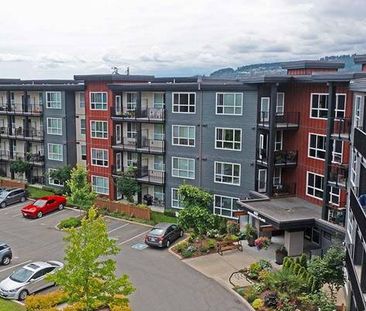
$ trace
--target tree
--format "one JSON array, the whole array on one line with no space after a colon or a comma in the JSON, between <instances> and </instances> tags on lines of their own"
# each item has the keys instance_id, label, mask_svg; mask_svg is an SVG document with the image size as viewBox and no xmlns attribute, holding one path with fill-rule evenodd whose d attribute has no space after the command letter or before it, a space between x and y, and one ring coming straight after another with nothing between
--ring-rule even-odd
<instances>
[{"instance_id":1,"label":"tree","mask_svg":"<svg viewBox=\"0 0 366 311\"><path fill-rule=\"evenodd\" d=\"M50 171L49 176L50 177L55 180L59 181L59 183L63 185L64 189L64 192L68 194L70 191L67 181L70 180L71 176L72 168L69 166L64 166L57 169L53 170Z\"/></svg>"},{"instance_id":2,"label":"tree","mask_svg":"<svg viewBox=\"0 0 366 311\"><path fill-rule=\"evenodd\" d=\"M106 224L102 216L98 216L95 207L89 208L88 215L82 221L81 227L78 229L73 228L69 230L69 235L64 239L68 242L65 253L65 264L63 268L50 277L50 280L56 283L63 291L67 293L68 303L80 303L85 311L95 310L97 307L116 305L123 307L128 305L128 296L135 290L129 280L128 275L116 276L116 264L115 260L109 257L118 254L120 250L116 245L116 241L109 238Z\"/></svg>"},{"instance_id":3,"label":"tree","mask_svg":"<svg viewBox=\"0 0 366 311\"><path fill-rule=\"evenodd\" d=\"M87 179L87 172L85 168L79 165L78 165L72 169L70 179L66 183L70 190L69 201L71 203L81 207L82 209L87 210L92 206L94 202L96 197L96 192L92 191L91 186Z\"/></svg>"},{"instance_id":4,"label":"tree","mask_svg":"<svg viewBox=\"0 0 366 311\"><path fill-rule=\"evenodd\" d=\"M31 164L28 162L21 159L18 159L10 163L10 171L15 173L19 175L26 174L31 170Z\"/></svg>"},{"instance_id":5,"label":"tree","mask_svg":"<svg viewBox=\"0 0 366 311\"><path fill-rule=\"evenodd\" d=\"M136 195L140 190L139 184L138 183L135 179L135 168L131 166L126 170L128 171L124 172L122 176L117 178L116 182L118 191L122 193L126 198L129 202L133 203L134 201L134 195Z\"/></svg>"},{"instance_id":6,"label":"tree","mask_svg":"<svg viewBox=\"0 0 366 311\"><path fill-rule=\"evenodd\" d=\"M205 191L198 187L188 184L184 183L180 185L178 189L178 193L181 197L183 202L183 207L188 208L194 206L199 206L204 208L208 208L213 202L213 196L209 193Z\"/></svg>"}]
</instances>

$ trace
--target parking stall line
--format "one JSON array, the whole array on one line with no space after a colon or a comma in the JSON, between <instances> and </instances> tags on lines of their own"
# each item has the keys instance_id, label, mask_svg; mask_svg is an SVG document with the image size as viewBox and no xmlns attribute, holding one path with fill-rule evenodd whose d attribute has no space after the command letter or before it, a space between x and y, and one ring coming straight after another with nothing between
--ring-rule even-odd
<instances>
[{"instance_id":1,"label":"parking stall line","mask_svg":"<svg viewBox=\"0 0 366 311\"><path fill-rule=\"evenodd\" d=\"M75 214L68 210L69 211L64 210L66 211L58 211L52 212L48 214L44 215L40 218L32 219L30 219L31 223L33 223L37 222L42 221L46 222L47 220L52 218L53 220L53 216L61 216L61 214L66 217L70 217L67 215L71 215Z\"/></svg>"},{"instance_id":2,"label":"parking stall line","mask_svg":"<svg viewBox=\"0 0 366 311\"><path fill-rule=\"evenodd\" d=\"M0 274L2 272L4 272L8 270L12 269L18 266L24 265L32 261L30 260L14 265L0 270Z\"/></svg>"},{"instance_id":3,"label":"parking stall line","mask_svg":"<svg viewBox=\"0 0 366 311\"><path fill-rule=\"evenodd\" d=\"M141 233L134 236L133 237L123 241L119 243L118 244L118 245L122 245L127 243L141 236L146 234L146 233L150 231L150 230L151 229L147 230Z\"/></svg>"},{"instance_id":4,"label":"parking stall line","mask_svg":"<svg viewBox=\"0 0 366 311\"><path fill-rule=\"evenodd\" d=\"M109 234L117 230L125 227L129 225L129 223L122 225L107 232L109 233Z\"/></svg>"}]
</instances>

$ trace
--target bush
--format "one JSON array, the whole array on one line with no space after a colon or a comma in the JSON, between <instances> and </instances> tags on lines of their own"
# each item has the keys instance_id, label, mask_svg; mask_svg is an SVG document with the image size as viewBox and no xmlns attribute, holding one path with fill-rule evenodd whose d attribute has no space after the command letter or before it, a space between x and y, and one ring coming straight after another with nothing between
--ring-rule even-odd
<instances>
[{"instance_id":1,"label":"bush","mask_svg":"<svg viewBox=\"0 0 366 311\"><path fill-rule=\"evenodd\" d=\"M202 245L200 248L200 252L203 253L207 253L209 249L208 246Z\"/></svg>"},{"instance_id":2,"label":"bush","mask_svg":"<svg viewBox=\"0 0 366 311\"><path fill-rule=\"evenodd\" d=\"M53 310L53 307L57 306L59 304L63 303L67 301L67 295L62 291L59 290L45 294L28 296L25 301L26 310L29 311L33 311L46 310L47 308L47 311ZM58 310L55 307L54 310Z\"/></svg>"},{"instance_id":3,"label":"bush","mask_svg":"<svg viewBox=\"0 0 366 311\"><path fill-rule=\"evenodd\" d=\"M263 294L263 299L265 306L270 307L276 307L277 303L277 293L274 291L265 291Z\"/></svg>"},{"instance_id":4,"label":"bush","mask_svg":"<svg viewBox=\"0 0 366 311\"><path fill-rule=\"evenodd\" d=\"M270 262L266 260L262 259L260 260L258 261L260 262L258 262L262 269L268 270L268 271L272 269L272 266Z\"/></svg>"},{"instance_id":5,"label":"bush","mask_svg":"<svg viewBox=\"0 0 366 311\"><path fill-rule=\"evenodd\" d=\"M181 253L181 254L183 258L188 258L192 257L194 253L191 249L187 248L188 249L184 249Z\"/></svg>"},{"instance_id":6,"label":"bush","mask_svg":"<svg viewBox=\"0 0 366 311\"><path fill-rule=\"evenodd\" d=\"M250 303L252 303L257 297L259 293L257 289L253 286L251 286L246 289L245 289L243 297Z\"/></svg>"},{"instance_id":7,"label":"bush","mask_svg":"<svg viewBox=\"0 0 366 311\"><path fill-rule=\"evenodd\" d=\"M224 239L224 240L229 241L235 241L233 242L239 241L239 240L238 236L231 234L230 235L226 235Z\"/></svg>"},{"instance_id":8,"label":"bush","mask_svg":"<svg viewBox=\"0 0 366 311\"><path fill-rule=\"evenodd\" d=\"M212 230L208 230L206 235L208 235L206 236L210 238L214 238L219 234L219 230L215 229L210 229Z\"/></svg>"},{"instance_id":9,"label":"bush","mask_svg":"<svg viewBox=\"0 0 366 311\"><path fill-rule=\"evenodd\" d=\"M78 227L81 225L81 219L79 218L74 217L70 217L70 218L65 219L60 222L58 226L59 229L66 229Z\"/></svg>"},{"instance_id":10,"label":"bush","mask_svg":"<svg viewBox=\"0 0 366 311\"><path fill-rule=\"evenodd\" d=\"M212 239L208 239L207 242L207 247L210 249L214 249L216 246L216 241Z\"/></svg>"},{"instance_id":11,"label":"bush","mask_svg":"<svg viewBox=\"0 0 366 311\"><path fill-rule=\"evenodd\" d=\"M228 222L227 220L226 227L227 233L233 235L238 235L240 231L240 227L237 221L229 220Z\"/></svg>"},{"instance_id":12,"label":"bush","mask_svg":"<svg viewBox=\"0 0 366 311\"><path fill-rule=\"evenodd\" d=\"M262 299L258 298L254 300L252 304L253 308L257 310L263 307L264 305L264 303Z\"/></svg>"},{"instance_id":13,"label":"bush","mask_svg":"<svg viewBox=\"0 0 366 311\"><path fill-rule=\"evenodd\" d=\"M175 246L175 250L179 253L180 253L186 249L187 249L189 245L188 242L184 241L180 243Z\"/></svg>"},{"instance_id":14,"label":"bush","mask_svg":"<svg viewBox=\"0 0 366 311\"><path fill-rule=\"evenodd\" d=\"M245 288L241 287L236 288L235 290L240 296L244 296L245 290Z\"/></svg>"}]
</instances>

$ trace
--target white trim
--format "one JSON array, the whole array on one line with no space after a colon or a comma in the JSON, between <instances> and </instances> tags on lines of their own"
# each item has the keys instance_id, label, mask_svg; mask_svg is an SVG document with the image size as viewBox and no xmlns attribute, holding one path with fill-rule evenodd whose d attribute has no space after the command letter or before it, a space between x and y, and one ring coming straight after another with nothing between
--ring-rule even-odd
<instances>
[{"instance_id":1,"label":"white trim","mask_svg":"<svg viewBox=\"0 0 366 311\"><path fill-rule=\"evenodd\" d=\"M234 206L237 201L239 201L239 198L235 197L228 196L226 195L214 194L213 207L213 214L216 215L226 218L235 219L237 219L238 218L233 216L233 212L237 211L239 209L234 209ZM231 205L230 209L222 207L222 199L225 198L230 199L231 203ZM216 206L216 197L220 197L220 200L221 206ZM230 216L222 214L222 210L230 211ZM220 213L216 213L216 209L220 209Z\"/></svg>"},{"instance_id":2,"label":"white trim","mask_svg":"<svg viewBox=\"0 0 366 311\"><path fill-rule=\"evenodd\" d=\"M95 193L105 195L109 195L109 178L104 176L95 175L91 175L91 184L92 188ZM93 178L101 178L107 180L107 185L108 189L107 187L108 192L107 193L101 192L96 191L95 189L96 185L95 187L93 183Z\"/></svg>"},{"instance_id":3,"label":"white trim","mask_svg":"<svg viewBox=\"0 0 366 311\"><path fill-rule=\"evenodd\" d=\"M326 93L319 93L315 92L310 94L310 107L309 118L312 119L316 119L327 120L327 118L316 117L312 117L313 98L313 95L326 95L327 97L327 107L328 105L328 95L330 94ZM319 109L320 108L316 109L319 110Z\"/></svg>"},{"instance_id":4,"label":"white trim","mask_svg":"<svg viewBox=\"0 0 366 311\"><path fill-rule=\"evenodd\" d=\"M310 119L314 119L327 120L327 117L314 117L312 116L313 100L313 95L325 95L327 98L327 107L326 109L324 108L320 109L318 108L314 108L319 112L320 110L328 110L329 98L329 94L327 93L319 93L315 92L310 94L310 110L309 117ZM346 110L346 106L347 98L346 93L336 93L335 106L335 112L338 111L343 111L338 109L337 110L338 102L338 96L345 96L344 111L343 109L344 113L343 119L345 116ZM335 115L335 119L340 119L336 117Z\"/></svg>"},{"instance_id":5,"label":"white trim","mask_svg":"<svg viewBox=\"0 0 366 311\"><path fill-rule=\"evenodd\" d=\"M343 117L340 118L345 118L346 114L347 95L346 93L336 93L336 97L335 110L335 119L336 119L340 120L339 119L336 114L337 114L338 111L343 111ZM344 109L342 110L338 109L338 97L340 96L344 96L345 100L344 101Z\"/></svg>"},{"instance_id":6,"label":"white trim","mask_svg":"<svg viewBox=\"0 0 366 311\"><path fill-rule=\"evenodd\" d=\"M90 152L91 164L92 166L101 167L109 167L109 151L108 149L98 148L90 148ZM106 156L106 158L105 159L101 159L93 158L93 151L102 151ZM100 161L107 162L106 165L102 165L94 164L93 161Z\"/></svg>"},{"instance_id":7,"label":"white trim","mask_svg":"<svg viewBox=\"0 0 366 311\"><path fill-rule=\"evenodd\" d=\"M172 124L172 140L171 142L173 146L177 146L190 147L194 148L195 147L196 135L196 126L188 125L186 125ZM180 137L175 137L174 134L174 127L178 127L178 133L181 126L182 127L187 127L189 132L189 128L193 128L194 130L194 137L193 139L194 143L193 145L177 144L174 143L174 139L177 138L179 140L182 138ZM186 139L189 140L189 139L190 138Z\"/></svg>"},{"instance_id":8,"label":"white trim","mask_svg":"<svg viewBox=\"0 0 366 311\"><path fill-rule=\"evenodd\" d=\"M265 122L269 121L270 117L270 106L271 104L270 97L261 97L260 108L260 114L259 118L260 122ZM268 100L267 105L268 103L268 111L263 110L264 102L265 104L264 100ZM264 112L268 112L266 113L268 114L266 118L262 117L262 113Z\"/></svg>"},{"instance_id":9,"label":"white trim","mask_svg":"<svg viewBox=\"0 0 366 311\"><path fill-rule=\"evenodd\" d=\"M309 159L310 158L318 160L325 161L325 158L323 159L315 156L315 157L310 155L310 149L311 135L319 136L324 137L324 149L318 149L317 147L313 148L312 146L312 149L315 149L317 151L324 151L324 157L325 157L326 149L326 135L322 134L309 132L308 135L308 151L307 155ZM318 139L317 137L316 139Z\"/></svg>"},{"instance_id":10,"label":"white trim","mask_svg":"<svg viewBox=\"0 0 366 311\"><path fill-rule=\"evenodd\" d=\"M240 128L235 128L219 127L215 127L215 140L214 149L221 150L238 151L242 151L242 129ZM240 131L240 141L238 142L234 140L232 142L233 146L238 143L239 143L240 147L239 149L229 148L223 148L217 147L217 130L220 130L218 129L225 130L232 130L233 132L233 138L235 138L235 131ZM223 143L226 140L222 140ZM227 142L229 142L228 140Z\"/></svg>"},{"instance_id":11,"label":"white trim","mask_svg":"<svg viewBox=\"0 0 366 311\"><path fill-rule=\"evenodd\" d=\"M258 169L258 173L257 186L258 192L262 192L260 193L266 192L267 188L268 178L268 174L267 169ZM265 182L265 186L264 188L260 188L260 178L261 172L262 172L266 173L264 174L265 178L264 177Z\"/></svg>"},{"instance_id":12,"label":"white trim","mask_svg":"<svg viewBox=\"0 0 366 311\"><path fill-rule=\"evenodd\" d=\"M195 160L194 158L176 157L172 156L174 157L171 157L171 165L172 177L180 178L185 179L190 179L194 180L195 178ZM174 175L174 170L181 170L183 169L175 168L173 167L174 159L183 160L193 161L193 177L184 177L176 175ZM187 172L192 172L188 170L187 170Z\"/></svg>"},{"instance_id":13,"label":"white trim","mask_svg":"<svg viewBox=\"0 0 366 311\"><path fill-rule=\"evenodd\" d=\"M283 150L283 130L276 130L275 137L275 146L274 151L279 151ZM281 140L278 142L277 139L277 134L279 131ZM280 148L278 150L276 147L277 143L281 143L280 144Z\"/></svg>"},{"instance_id":14,"label":"white trim","mask_svg":"<svg viewBox=\"0 0 366 311\"><path fill-rule=\"evenodd\" d=\"M174 206L173 204L173 196L174 191L178 191L177 192L178 199L176 200L174 200L175 201L179 201L177 202L181 201L179 199L178 189L179 188L173 188L172 186L171 191L171 207L177 209L182 209L185 207L181 206Z\"/></svg>"},{"instance_id":15,"label":"white trim","mask_svg":"<svg viewBox=\"0 0 366 311\"><path fill-rule=\"evenodd\" d=\"M285 111L285 92L277 92L276 105L276 115L281 116L283 116ZM279 101L278 99L279 95L282 95L283 97L283 105L281 106L278 105ZM283 111L280 113L278 113L278 109L279 107L283 107Z\"/></svg>"},{"instance_id":16,"label":"white trim","mask_svg":"<svg viewBox=\"0 0 366 311\"><path fill-rule=\"evenodd\" d=\"M63 134L63 126L62 122L63 120L62 118L52 117L47 117L46 120L46 126L47 134L49 135L53 135L62 136ZM60 133L52 132L54 133L49 132L49 128L50 129L53 127L49 127L49 120L57 120L57 122L60 122L60 128L52 128L55 129L58 131L60 130Z\"/></svg>"},{"instance_id":17,"label":"white trim","mask_svg":"<svg viewBox=\"0 0 366 311\"><path fill-rule=\"evenodd\" d=\"M61 91L47 91L45 95L45 100L46 108L49 109L54 109L61 110L62 108L62 96ZM60 103L59 107L50 107L49 104L48 98L48 94L53 94L51 93L56 93L60 95Z\"/></svg>"},{"instance_id":18,"label":"white trim","mask_svg":"<svg viewBox=\"0 0 366 311\"><path fill-rule=\"evenodd\" d=\"M63 144L52 143L48 143L47 146L47 159L53 161L63 162L64 159L63 154ZM50 145L62 146L61 147L61 153L57 154L60 155L61 155L61 159L54 159L50 158ZM55 152L54 154L56 154Z\"/></svg>"},{"instance_id":19,"label":"white trim","mask_svg":"<svg viewBox=\"0 0 366 311\"><path fill-rule=\"evenodd\" d=\"M243 100L244 94L241 92L216 92L216 96L215 113L217 115L223 115L238 116L242 116L243 114ZM229 106L234 108L234 113L225 113L224 110L225 105L223 104L223 111L222 113L218 113L218 97L219 95L223 95L223 102L224 104L224 95L228 95L229 94L234 95L234 106ZM240 106L237 106L236 100L236 96L238 95L241 95ZM239 107L240 109L240 113L235 113L235 109Z\"/></svg>"},{"instance_id":20,"label":"white trim","mask_svg":"<svg viewBox=\"0 0 366 311\"><path fill-rule=\"evenodd\" d=\"M122 142L122 129L121 124L116 124L115 130L116 140L116 144L121 144ZM120 136L118 140L117 129L117 128L119 128Z\"/></svg>"},{"instance_id":21,"label":"white trim","mask_svg":"<svg viewBox=\"0 0 366 311\"><path fill-rule=\"evenodd\" d=\"M102 91L90 91L89 94L89 106L90 110L97 111L107 111L108 109L108 92ZM100 109L92 108L92 94L106 94L106 100L105 104L106 108L104 109ZM104 103L102 102L98 104L104 105ZM95 104L97 102L93 102L95 106Z\"/></svg>"},{"instance_id":22,"label":"white trim","mask_svg":"<svg viewBox=\"0 0 366 311\"><path fill-rule=\"evenodd\" d=\"M90 137L93 139L101 139L108 140L108 125L108 121L102 120L90 120ZM106 135L107 137L94 137L92 134L93 131L92 126L92 122L102 122L107 124L107 135Z\"/></svg>"},{"instance_id":23,"label":"white trim","mask_svg":"<svg viewBox=\"0 0 366 311\"><path fill-rule=\"evenodd\" d=\"M214 183L231 185L238 186L242 185L241 184L241 164L239 163L228 162L218 161L214 161ZM238 178L238 183L230 183L226 182L216 181L216 177L217 173L216 169L216 165L219 164L219 163L223 165L228 164L232 166L232 173L234 170L234 166L239 166L239 176L238 176L231 175L231 177L234 181L234 178ZM226 174L220 174L220 175L224 175ZM229 176L229 175L225 175L227 176Z\"/></svg>"},{"instance_id":24,"label":"white trim","mask_svg":"<svg viewBox=\"0 0 366 311\"><path fill-rule=\"evenodd\" d=\"M172 113L179 114L196 114L196 101L197 99L196 92L172 92ZM187 94L188 96L188 111L191 106L195 107L194 108L194 112L186 112L174 111L174 107L176 106L180 107L180 101L178 104L174 104L174 96L176 95ZM190 102L190 95L194 95L194 103L193 106Z\"/></svg>"},{"instance_id":25,"label":"white trim","mask_svg":"<svg viewBox=\"0 0 366 311\"><path fill-rule=\"evenodd\" d=\"M116 171L118 172L122 171L123 164L122 157L122 152L117 152L116 155Z\"/></svg>"},{"instance_id":26,"label":"white trim","mask_svg":"<svg viewBox=\"0 0 366 311\"><path fill-rule=\"evenodd\" d=\"M324 175L318 174L311 171L307 171L306 174L306 186L305 184L306 189L305 194L308 196L318 200L322 201L323 199L308 193L309 181L309 174L314 174L312 175L321 176L319 177L323 178L323 188L324 186ZM318 188L314 187L316 186L312 186L310 187L316 190L321 191L323 193L324 193L324 189Z\"/></svg>"},{"instance_id":27,"label":"white trim","mask_svg":"<svg viewBox=\"0 0 366 311\"><path fill-rule=\"evenodd\" d=\"M58 184L53 182L51 182L51 180L54 181L54 180L55 179L51 178L50 173L51 171L55 171L58 169L54 168L48 168L48 184L56 186L61 186L61 187L65 185L61 183Z\"/></svg>"},{"instance_id":28,"label":"white trim","mask_svg":"<svg viewBox=\"0 0 366 311\"><path fill-rule=\"evenodd\" d=\"M120 95L116 95L115 98L115 111L116 115L121 115L122 113L122 97ZM119 108L118 110L116 109Z\"/></svg>"}]
</instances>

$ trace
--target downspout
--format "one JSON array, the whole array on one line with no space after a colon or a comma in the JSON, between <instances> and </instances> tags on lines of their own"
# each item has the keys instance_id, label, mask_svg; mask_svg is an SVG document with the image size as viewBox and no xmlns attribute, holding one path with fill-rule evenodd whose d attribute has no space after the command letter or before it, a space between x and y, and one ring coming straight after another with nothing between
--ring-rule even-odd
<instances>
[{"instance_id":1,"label":"downspout","mask_svg":"<svg viewBox=\"0 0 366 311\"><path fill-rule=\"evenodd\" d=\"M200 94L200 114L199 127L200 131L199 136L200 140L199 147L199 187L203 186L202 185L202 148L203 124L203 93L201 89L201 78L198 78L198 90Z\"/></svg>"}]
</instances>

